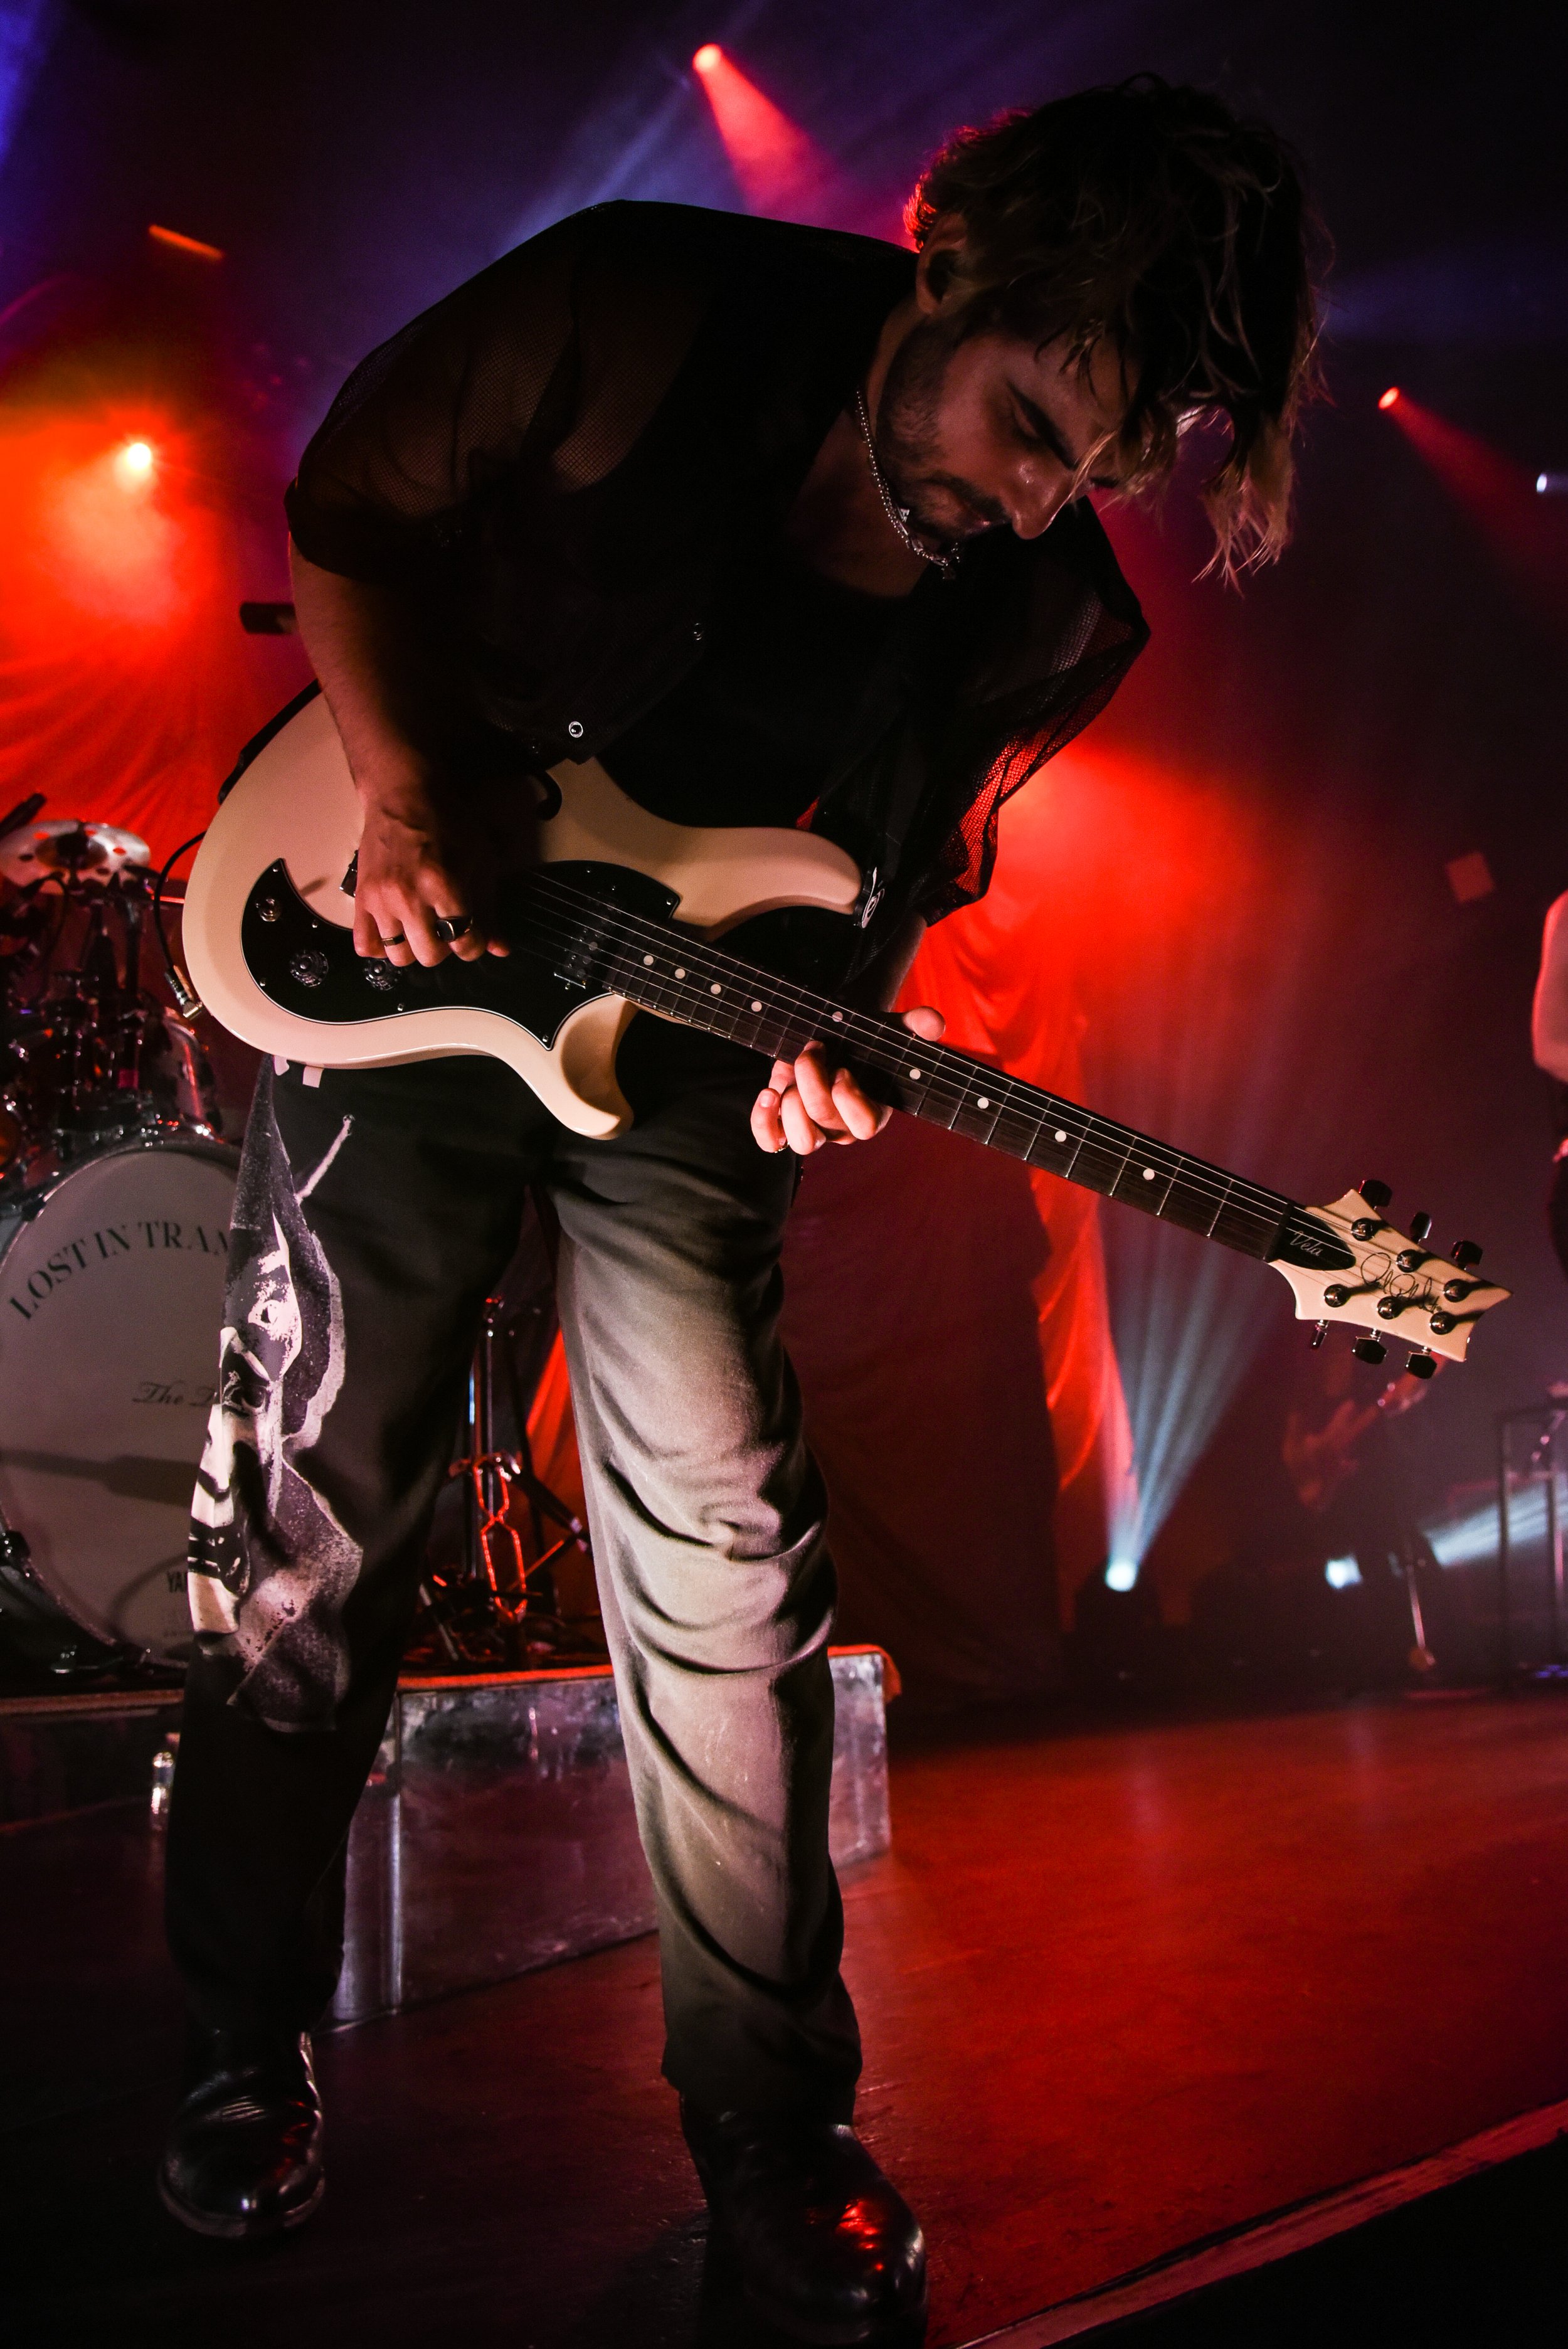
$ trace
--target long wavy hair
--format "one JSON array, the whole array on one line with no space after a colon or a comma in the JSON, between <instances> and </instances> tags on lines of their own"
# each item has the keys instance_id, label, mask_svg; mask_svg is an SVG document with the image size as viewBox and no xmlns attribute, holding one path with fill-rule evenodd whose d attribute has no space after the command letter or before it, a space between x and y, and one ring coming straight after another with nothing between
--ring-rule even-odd
<instances>
[{"instance_id":1,"label":"long wavy hair","mask_svg":"<svg viewBox=\"0 0 1568 2349\"><path fill-rule=\"evenodd\" d=\"M926 169L906 207L906 226L921 250L944 216L961 215L967 235L962 253L933 254L937 291L954 282L965 297L962 330L1016 333L1042 345L1065 337L1068 357L1088 370L1095 347L1108 341L1119 356L1130 396L1121 426L1085 458L1085 479L1114 450L1121 480L1131 492L1162 481L1175 466L1181 437L1193 423L1222 415L1230 424L1229 449L1202 488L1217 545L1213 564L1227 577L1278 556L1289 535L1295 429L1302 403L1320 391L1316 291L1328 246L1294 153L1264 122L1238 116L1215 96L1143 75L958 130Z\"/></svg>"}]
</instances>

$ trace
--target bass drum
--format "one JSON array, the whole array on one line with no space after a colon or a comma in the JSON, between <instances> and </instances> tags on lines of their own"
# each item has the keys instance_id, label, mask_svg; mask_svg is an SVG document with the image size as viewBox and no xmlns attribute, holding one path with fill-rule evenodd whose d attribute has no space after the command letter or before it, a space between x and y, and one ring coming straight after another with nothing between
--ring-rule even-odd
<instances>
[{"instance_id":1,"label":"bass drum","mask_svg":"<svg viewBox=\"0 0 1568 2349\"><path fill-rule=\"evenodd\" d=\"M214 1392L237 1152L196 1139L122 1145L87 1161L0 1219L0 1501L15 1568L25 1542L27 1579L95 1640L174 1662L189 1653L192 1638L184 1573L190 1501Z\"/></svg>"}]
</instances>

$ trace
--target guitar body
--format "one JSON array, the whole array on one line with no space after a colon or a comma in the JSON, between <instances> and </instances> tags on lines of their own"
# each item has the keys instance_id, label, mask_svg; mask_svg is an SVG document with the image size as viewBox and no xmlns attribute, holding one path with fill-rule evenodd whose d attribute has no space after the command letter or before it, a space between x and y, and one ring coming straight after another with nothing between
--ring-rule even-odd
<instances>
[{"instance_id":1,"label":"guitar body","mask_svg":"<svg viewBox=\"0 0 1568 2349\"><path fill-rule=\"evenodd\" d=\"M597 1139L622 1132L631 1117L614 1074L617 1045L636 1007L617 994L588 991L534 955L443 965L444 992L465 998L397 1011L396 1016L314 1019L262 990L242 947L259 878L279 865L315 920L351 931L355 901L343 886L360 837L361 805L325 697L317 696L281 730L243 771L215 815L194 864L185 901L181 936L191 978L205 1005L226 1028L265 1053L318 1067L373 1067L454 1055L490 1056L509 1064L563 1125ZM794 905L850 914L860 892L861 874L844 852L808 833L774 828L695 829L665 823L631 802L595 760L552 770L562 804L539 824L539 861L613 874L627 902L711 939L758 914Z\"/></svg>"}]
</instances>

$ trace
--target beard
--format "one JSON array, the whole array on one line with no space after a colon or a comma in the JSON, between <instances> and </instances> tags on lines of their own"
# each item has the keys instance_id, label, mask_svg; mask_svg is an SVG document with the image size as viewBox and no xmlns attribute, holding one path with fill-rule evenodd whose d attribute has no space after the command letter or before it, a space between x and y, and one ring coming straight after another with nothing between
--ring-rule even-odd
<instances>
[{"instance_id":1,"label":"beard","mask_svg":"<svg viewBox=\"0 0 1568 2349\"><path fill-rule=\"evenodd\" d=\"M883 384L874 431L875 454L895 504L906 512L911 533L923 545L945 554L965 540L1010 520L1006 509L972 483L941 468L941 400L952 358L963 337L958 322L925 319L913 327L894 352Z\"/></svg>"}]
</instances>

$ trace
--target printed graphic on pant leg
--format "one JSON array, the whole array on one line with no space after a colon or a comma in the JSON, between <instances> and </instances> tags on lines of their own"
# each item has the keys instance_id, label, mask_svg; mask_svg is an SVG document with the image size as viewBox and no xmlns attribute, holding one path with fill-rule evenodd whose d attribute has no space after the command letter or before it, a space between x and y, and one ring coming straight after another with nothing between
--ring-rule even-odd
<instances>
[{"instance_id":1,"label":"printed graphic on pant leg","mask_svg":"<svg viewBox=\"0 0 1568 2349\"><path fill-rule=\"evenodd\" d=\"M244 1154L236 1198L219 1382L192 1506L190 1588L196 1631L238 1653L247 1670L235 1701L272 1726L295 1728L329 1727L348 1677L340 1612L364 1557L298 1464L315 1444L344 1379L345 1346L340 1287L304 1216L304 1205L348 1137L348 1118L312 1174L297 1188L270 1101L258 1102Z\"/></svg>"}]
</instances>

